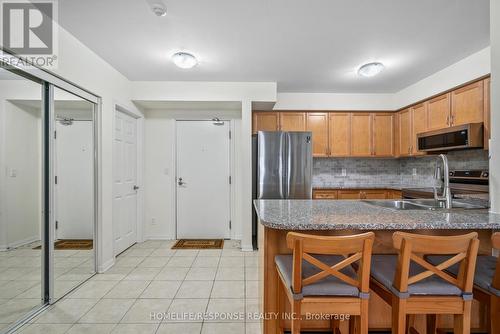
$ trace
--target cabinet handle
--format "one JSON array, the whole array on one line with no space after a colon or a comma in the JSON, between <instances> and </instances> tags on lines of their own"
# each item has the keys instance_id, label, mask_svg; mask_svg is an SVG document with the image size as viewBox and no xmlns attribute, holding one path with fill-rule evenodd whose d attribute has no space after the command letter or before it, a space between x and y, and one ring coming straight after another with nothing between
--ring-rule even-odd
<instances>
[{"instance_id":1,"label":"cabinet handle","mask_svg":"<svg viewBox=\"0 0 500 334\"><path fill-rule=\"evenodd\" d=\"M454 123L454 115L451 115L451 121L450 122L452 126Z\"/></svg>"},{"instance_id":2,"label":"cabinet handle","mask_svg":"<svg viewBox=\"0 0 500 334\"><path fill-rule=\"evenodd\" d=\"M448 126L450 126L450 117L448 114L447 118L447 122L446 120Z\"/></svg>"}]
</instances>

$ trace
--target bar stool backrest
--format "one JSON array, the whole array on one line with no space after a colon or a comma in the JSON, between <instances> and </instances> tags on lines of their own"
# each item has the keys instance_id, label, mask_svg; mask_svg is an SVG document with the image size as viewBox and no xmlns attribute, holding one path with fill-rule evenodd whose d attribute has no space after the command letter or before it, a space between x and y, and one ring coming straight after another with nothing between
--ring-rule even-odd
<instances>
[{"instance_id":1,"label":"bar stool backrest","mask_svg":"<svg viewBox=\"0 0 500 334\"><path fill-rule=\"evenodd\" d=\"M398 261L394 281L394 287L401 292L406 292L409 285L420 281L434 275L438 276L444 280L456 286L465 293L472 293L475 266L479 244L478 234L475 232L463 235L451 236L434 236L414 234L402 232L395 232L393 235L393 243L395 248L399 251L398 256ZM424 259L424 255L455 255L444 262L437 265L433 265ZM413 261L427 270L410 277L409 270L411 261ZM448 274L445 269L457 263L460 263L459 272L456 278Z\"/></svg>"},{"instance_id":2,"label":"bar stool backrest","mask_svg":"<svg viewBox=\"0 0 500 334\"><path fill-rule=\"evenodd\" d=\"M369 293L369 283L372 247L375 234L371 232L356 235L342 236L320 236L291 232L287 233L287 244L289 248L293 250L293 268L292 289L294 293L301 293L302 287L316 282L329 276L333 276L346 283L356 287L363 293ZM328 265L312 256L311 254L324 255L343 255L345 259L332 266ZM302 278L302 263L304 259L306 261L320 269L321 271L308 277ZM357 280L340 272L344 268L358 261Z\"/></svg>"},{"instance_id":3,"label":"bar stool backrest","mask_svg":"<svg viewBox=\"0 0 500 334\"><path fill-rule=\"evenodd\" d=\"M497 261L495 273L493 278L492 287L498 290L500 290L500 255L497 259ZM497 232L493 234L491 239L493 248L497 250L500 250L500 232Z\"/></svg>"}]
</instances>

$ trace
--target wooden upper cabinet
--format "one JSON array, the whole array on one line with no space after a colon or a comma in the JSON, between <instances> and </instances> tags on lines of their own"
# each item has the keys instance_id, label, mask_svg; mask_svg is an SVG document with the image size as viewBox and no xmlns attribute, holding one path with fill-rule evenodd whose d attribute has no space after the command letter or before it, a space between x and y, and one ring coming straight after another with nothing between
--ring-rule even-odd
<instances>
[{"instance_id":1,"label":"wooden upper cabinet","mask_svg":"<svg viewBox=\"0 0 500 334\"><path fill-rule=\"evenodd\" d=\"M278 131L279 127L279 116L277 112L253 112L253 124L252 128L254 134L260 131Z\"/></svg>"},{"instance_id":2,"label":"wooden upper cabinet","mask_svg":"<svg viewBox=\"0 0 500 334\"><path fill-rule=\"evenodd\" d=\"M427 103L422 103L413 107L412 108L412 155L423 155L426 153L418 151L418 144L417 135L428 130L428 122Z\"/></svg>"},{"instance_id":3,"label":"wooden upper cabinet","mask_svg":"<svg viewBox=\"0 0 500 334\"><path fill-rule=\"evenodd\" d=\"M445 128L450 126L451 104L451 95L452 94L449 93L436 97L428 101L428 130L433 130Z\"/></svg>"},{"instance_id":4,"label":"wooden upper cabinet","mask_svg":"<svg viewBox=\"0 0 500 334\"><path fill-rule=\"evenodd\" d=\"M484 103L483 81L478 81L453 91L451 101L452 101L451 124L453 126L471 123L478 123L484 121Z\"/></svg>"},{"instance_id":5,"label":"wooden upper cabinet","mask_svg":"<svg viewBox=\"0 0 500 334\"><path fill-rule=\"evenodd\" d=\"M329 123L328 113L318 113L314 112L312 113L307 113L306 124L306 130L312 132L313 150L313 156L318 157L325 157L329 155L328 121Z\"/></svg>"},{"instance_id":6,"label":"wooden upper cabinet","mask_svg":"<svg viewBox=\"0 0 500 334\"><path fill-rule=\"evenodd\" d=\"M490 96L491 82L490 78L488 78L484 80L484 149L489 149L489 140L491 137L491 100Z\"/></svg>"},{"instance_id":7,"label":"wooden upper cabinet","mask_svg":"<svg viewBox=\"0 0 500 334\"><path fill-rule=\"evenodd\" d=\"M393 141L393 150L395 158L400 156L400 137L399 139L400 131L400 113L395 113L393 117L394 117L393 126L393 136L394 140Z\"/></svg>"},{"instance_id":8,"label":"wooden upper cabinet","mask_svg":"<svg viewBox=\"0 0 500 334\"><path fill-rule=\"evenodd\" d=\"M374 113L373 116L373 155L378 156L394 156L394 134L393 130L394 114L390 113Z\"/></svg>"},{"instance_id":9,"label":"wooden upper cabinet","mask_svg":"<svg viewBox=\"0 0 500 334\"><path fill-rule=\"evenodd\" d=\"M350 153L351 130L351 113L330 113L329 118L329 140L330 156L341 157L349 156L351 152Z\"/></svg>"},{"instance_id":10,"label":"wooden upper cabinet","mask_svg":"<svg viewBox=\"0 0 500 334\"><path fill-rule=\"evenodd\" d=\"M411 148L412 142L411 138L412 133L411 118L411 109L407 109L400 112L399 119L399 132L400 152L400 156L407 156L411 155Z\"/></svg>"},{"instance_id":11,"label":"wooden upper cabinet","mask_svg":"<svg viewBox=\"0 0 500 334\"><path fill-rule=\"evenodd\" d=\"M279 121L281 131L306 131L306 112L280 112L279 115L280 123Z\"/></svg>"},{"instance_id":12,"label":"wooden upper cabinet","mask_svg":"<svg viewBox=\"0 0 500 334\"><path fill-rule=\"evenodd\" d=\"M353 113L351 116L351 156L359 156L363 157L372 155L372 115L369 113Z\"/></svg>"}]
</instances>

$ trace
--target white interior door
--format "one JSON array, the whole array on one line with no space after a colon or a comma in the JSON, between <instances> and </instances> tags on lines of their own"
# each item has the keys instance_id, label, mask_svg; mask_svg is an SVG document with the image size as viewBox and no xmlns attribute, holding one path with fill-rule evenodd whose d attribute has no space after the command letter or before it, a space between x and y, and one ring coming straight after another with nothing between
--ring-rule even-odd
<instances>
[{"instance_id":1,"label":"white interior door","mask_svg":"<svg viewBox=\"0 0 500 334\"><path fill-rule=\"evenodd\" d=\"M137 152L137 123L136 119L119 111L115 111L115 119L113 156L113 184L114 182L113 213L114 249L115 255L119 254L136 242L137 238Z\"/></svg>"},{"instance_id":2,"label":"white interior door","mask_svg":"<svg viewBox=\"0 0 500 334\"><path fill-rule=\"evenodd\" d=\"M63 125L56 121L57 136L56 141L56 167L57 183L55 187L56 197L56 239L93 239L94 215L94 204L93 157L93 132L92 121L75 121L70 125Z\"/></svg>"},{"instance_id":3,"label":"white interior door","mask_svg":"<svg viewBox=\"0 0 500 334\"><path fill-rule=\"evenodd\" d=\"M230 153L229 122L225 121L218 125L211 121L177 121L177 164L176 168L177 184L177 238L196 239L229 238L230 234Z\"/></svg>"}]
</instances>

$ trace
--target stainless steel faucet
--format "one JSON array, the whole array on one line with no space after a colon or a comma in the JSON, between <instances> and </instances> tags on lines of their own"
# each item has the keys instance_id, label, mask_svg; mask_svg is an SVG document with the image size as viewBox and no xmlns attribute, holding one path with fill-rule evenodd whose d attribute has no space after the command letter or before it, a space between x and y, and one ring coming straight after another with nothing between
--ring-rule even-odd
<instances>
[{"instance_id":1,"label":"stainless steel faucet","mask_svg":"<svg viewBox=\"0 0 500 334\"><path fill-rule=\"evenodd\" d=\"M443 165L443 176L444 180L442 196L438 196L436 186L434 186L434 200L444 203L446 209L452 209L452 198L449 183L449 173L448 160L445 154L440 154L438 157L442 159ZM441 168L437 164L435 172L435 179L438 180L441 178Z\"/></svg>"}]
</instances>

